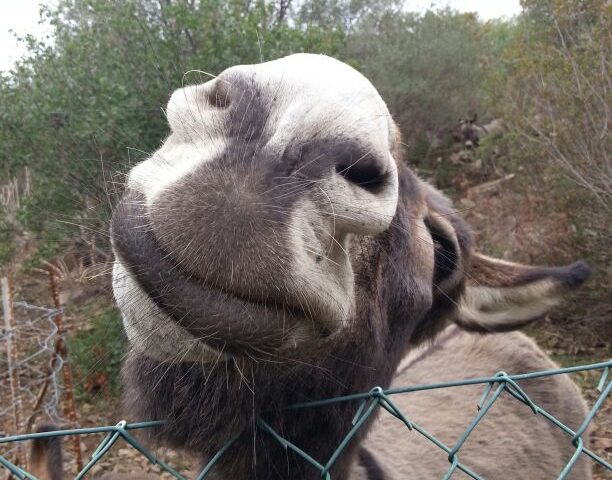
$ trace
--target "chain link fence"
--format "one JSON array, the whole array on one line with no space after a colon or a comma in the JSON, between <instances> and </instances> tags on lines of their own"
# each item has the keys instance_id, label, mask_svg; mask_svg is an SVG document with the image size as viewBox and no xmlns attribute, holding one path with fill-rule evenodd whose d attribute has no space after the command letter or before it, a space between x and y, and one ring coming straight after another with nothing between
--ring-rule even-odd
<instances>
[{"instance_id":1,"label":"chain link fence","mask_svg":"<svg viewBox=\"0 0 612 480\"><path fill-rule=\"evenodd\" d=\"M501 371L490 377L476 378L435 384L410 386L385 390L377 386L368 392L318 401L291 405L289 409L317 408L345 402L360 401L352 422L352 426L329 459L315 459L296 445L284 438L263 419L259 419L257 427L272 437L283 448L292 451L320 472L321 479L332 480L330 470L356 433L377 409L382 409L407 427L407 435L422 435L446 454L450 465L443 479L450 479L458 469L474 479L481 480L481 476L461 461L461 448L476 427L504 391L531 411L557 427L567 435L567 439L574 447L574 452L558 475L558 480L567 478L579 457L585 455L612 473L612 465L587 447L583 437L589 425L612 390L612 381L609 376L612 360L594 364L512 375ZM446 445L425 429L410 419L410 412L402 412L391 399L396 395L408 395L412 392L437 389L460 387L466 385L480 385L484 387L475 415L455 445ZM557 418L533 402L517 382L524 380L593 370L602 372L597 387L600 393L582 424L575 431L565 425ZM131 431L161 426L162 421L154 421L128 424L123 420L116 425L87 428L62 430L40 433L31 433L0 438L0 445L9 446L37 438L106 434L89 459L75 478L82 479L111 448L118 441L126 442L150 462L177 479L186 480L185 476L170 465L158 458L135 438ZM195 478L199 480L207 478L226 451L230 448L237 437L233 437L224 445ZM19 479L36 479L31 474L8 459L8 452L0 456L0 464Z\"/></svg>"},{"instance_id":2,"label":"chain link fence","mask_svg":"<svg viewBox=\"0 0 612 480\"><path fill-rule=\"evenodd\" d=\"M60 306L56 273L49 272L49 283L51 296L56 307L52 308L37 305L23 301L14 301L11 280L6 277L0 278L0 289L4 322L0 330L0 345L5 346L4 352L0 353L0 432L8 430L31 432L38 418L43 417L56 424L68 424L76 427L76 408L72 390L72 376L65 345L65 336L63 320L64 310ZM21 444L15 444L4 455L14 458L19 465L27 464L27 453ZM75 437L71 442L76 464L82 469L79 438Z\"/></svg>"},{"instance_id":3,"label":"chain link fence","mask_svg":"<svg viewBox=\"0 0 612 480\"><path fill-rule=\"evenodd\" d=\"M6 345L20 343L25 351L25 355L12 364L7 355L0 356L0 384L0 417L4 418L23 406L18 403L27 404L36 404L40 391L41 386L48 384L47 390L49 394L41 397L39 410L54 421L63 421L59 411L61 392L61 382L58 375L64 365L61 358L52 365L48 361L53 357L54 349L54 342L58 331L53 319L61 310L42 307L24 302L15 302L13 305L21 320L19 325L11 328L4 327L0 331L0 344ZM18 399L13 398L9 382L4 381L10 377L13 371L20 371L21 376L34 380L24 385L20 381Z\"/></svg>"},{"instance_id":4,"label":"chain link fence","mask_svg":"<svg viewBox=\"0 0 612 480\"><path fill-rule=\"evenodd\" d=\"M6 346L6 355L0 355L0 417L3 421L0 428L25 429L26 433L32 430L37 417L41 415L57 423L65 423L61 410L63 386L61 379L61 373L63 366L63 358L55 355L55 343L58 331L54 318L61 310L42 307L23 302L15 302L13 306L14 312L19 318L19 323L15 326L5 317L5 324L0 331L0 344ZM16 443L5 455L23 456L23 452ZM24 412L31 412L23 419Z\"/></svg>"}]
</instances>

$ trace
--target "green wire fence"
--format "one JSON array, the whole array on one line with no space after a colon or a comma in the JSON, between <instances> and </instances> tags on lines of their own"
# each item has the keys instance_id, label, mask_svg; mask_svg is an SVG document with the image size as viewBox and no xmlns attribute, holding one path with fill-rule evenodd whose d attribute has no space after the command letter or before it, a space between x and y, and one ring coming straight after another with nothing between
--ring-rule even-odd
<instances>
[{"instance_id":1,"label":"green wire fence","mask_svg":"<svg viewBox=\"0 0 612 480\"><path fill-rule=\"evenodd\" d=\"M377 408L381 408L402 422L414 434L422 435L446 453L450 466L442 480L448 479L459 469L474 479L481 480L480 476L459 460L459 451L471 433L504 391L530 408L533 413L541 416L563 431L576 449L556 478L565 479L580 456L585 455L611 472L612 465L585 446L582 436L612 389L612 380L608 380L612 360L600 363L513 375L501 371L493 376L426 385L420 385L384 390L377 386L369 392L293 405L287 408L294 409L324 407L333 404L358 400L360 404L356 410L351 428L328 460L322 463L284 438L262 419L258 420L258 427L272 437L284 448L294 452L319 471L322 479L331 480L330 470L338 458L356 433ZM479 384L485 385L476 414L455 445L446 445L399 410L390 398L395 395L418 391L456 387ZM516 382L523 380L601 369L602 373L597 387L600 394L582 424L574 431L548 412L533 402ZM139 452L149 461L179 480L187 479L171 466L157 458L132 435L129 431L160 426L163 421L153 421L129 424L122 420L117 425L26 434L0 438L1 445L41 438L106 433L105 437L93 453L90 460L75 478L81 480L120 438ZM196 480L205 479L237 437L233 437L222 447L197 476ZM37 480L34 476L8 460L5 456L0 455L0 464L20 479Z\"/></svg>"}]
</instances>

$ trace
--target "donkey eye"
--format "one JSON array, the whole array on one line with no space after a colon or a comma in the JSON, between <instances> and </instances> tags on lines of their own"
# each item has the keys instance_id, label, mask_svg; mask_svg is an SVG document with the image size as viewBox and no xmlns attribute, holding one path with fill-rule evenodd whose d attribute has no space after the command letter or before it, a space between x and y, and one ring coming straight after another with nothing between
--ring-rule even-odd
<instances>
[{"instance_id":1,"label":"donkey eye","mask_svg":"<svg viewBox=\"0 0 612 480\"><path fill-rule=\"evenodd\" d=\"M456 268L458 257L457 247L455 243L431 218L426 218L425 224L429 230L433 242L434 250L434 274L433 279L435 284L439 284L451 276Z\"/></svg>"}]
</instances>

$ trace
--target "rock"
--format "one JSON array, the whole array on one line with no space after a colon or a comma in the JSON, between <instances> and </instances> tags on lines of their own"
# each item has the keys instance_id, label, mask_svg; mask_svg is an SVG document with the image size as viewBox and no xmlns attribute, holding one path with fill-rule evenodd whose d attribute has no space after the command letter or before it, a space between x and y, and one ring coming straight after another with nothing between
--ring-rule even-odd
<instances>
[{"instance_id":1,"label":"rock","mask_svg":"<svg viewBox=\"0 0 612 480\"><path fill-rule=\"evenodd\" d=\"M462 198L459 202L461 207L465 209L470 209L475 207L476 205L477 204L473 201L467 198Z\"/></svg>"}]
</instances>

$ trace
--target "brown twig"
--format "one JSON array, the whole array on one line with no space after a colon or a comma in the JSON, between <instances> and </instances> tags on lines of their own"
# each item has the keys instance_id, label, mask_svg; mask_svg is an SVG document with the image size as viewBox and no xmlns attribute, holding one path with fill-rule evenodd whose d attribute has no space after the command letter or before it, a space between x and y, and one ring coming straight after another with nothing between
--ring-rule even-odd
<instances>
[{"instance_id":1,"label":"brown twig","mask_svg":"<svg viewBox=\"0 0 612 480\"><path fill-rule=\"evenodd\" d=\"M37 416L40 411L41 406L49 386L51 377L56 364L57 364L59 340L56 340L53 358L52 358L47 370L47 375L37 395L34 405L33 405L31 414L26 422L25 431L27 433L31 433Z\"/></svg>"},{"instance_id":2,"label":"brown twig","mask_svg":"<svg viewBox=\"0 0 612 480\"><path fill-rule=\"evenodd\" d=\"M480 184L475 186L468 189L468 194L473 193L478 193L489 190L496 187L500 184L513 179L515 176L515 174L510 174L501 178L491 181Z\"/></svg>"},{"instance_id":3,"label":"brown twig","mask_svg":"<svg viewBox=\"0 0 612 480\"><path fill-rule=\"evenodd\" d=\"M48 271L51 292L55 308L58 309L58 313L54 315L53 320L57 329L58 337L56 344L56 358L59 357L62 361L62 368L65 391L65 415L74 427L78 424L77 419L73 388L73 378L66 347L65 338L65 333L63 321L63 315L59 309L61 308L58 283L54 268ZM79 436L72 436L71 441L75 456L77 468L80 471L83 467L83 463Z\"/></svg>"}]
</instances>

